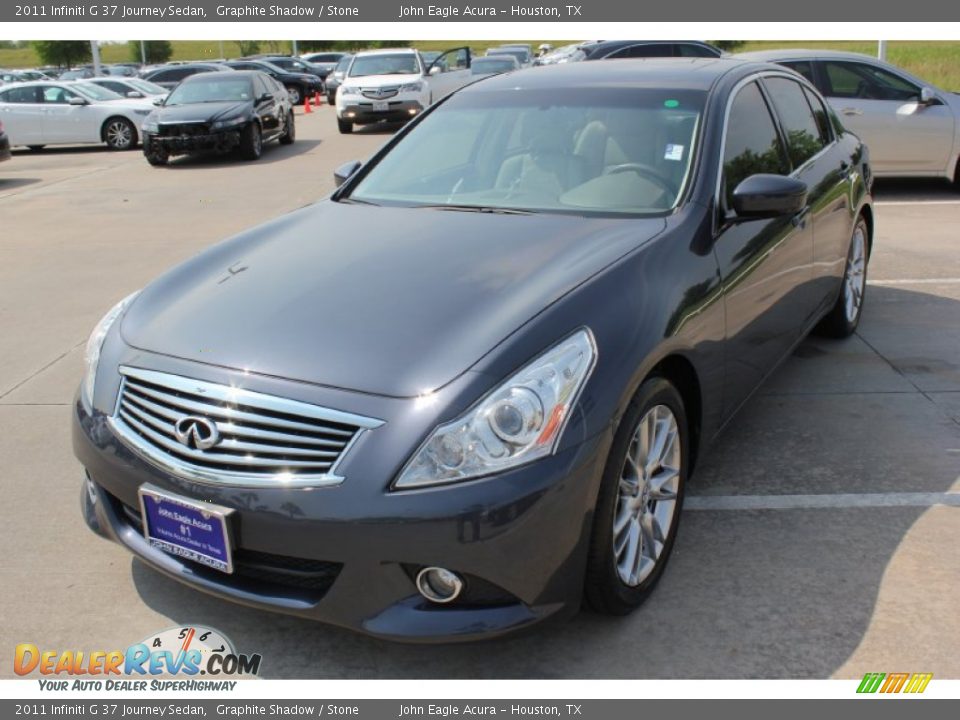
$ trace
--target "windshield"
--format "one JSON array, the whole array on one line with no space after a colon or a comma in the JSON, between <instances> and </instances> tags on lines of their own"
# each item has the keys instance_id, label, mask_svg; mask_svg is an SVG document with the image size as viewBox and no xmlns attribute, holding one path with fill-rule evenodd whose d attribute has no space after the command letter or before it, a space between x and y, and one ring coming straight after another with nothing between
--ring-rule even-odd
<instances>
[{"instance_id":1,"label":"windshield","mask_svg":"<svg viewBox=\"0 0 960 720\"><path fill-rule=\"evenodd\" d=\"M473 74L501 73L516 69L518 65L511 59L489 58L477 58L472 62L471 69Z\"/></svg>"},{"instance_id":2,"label":"windshield","mask_svg":"<svg viewBox=\"0 0 960 720\"><path fill-rule=\"evenodd\" d=\"M77 83L71 87L80 94L89 99L100 101L105 101L123 99L123 96L108 89L92 83Z\"/></svg>"},{"instance_id":3,"label":"windshield","mask_svg":"<svg viewBox=\"0 0 960 720\"><path fill-rule=\"evenodd\" d=\"M455 96L424 118L368 172L348 196L354 200L381 205L475 208L545 212L653 214L670 211L679 202L687 183L696 145L705 96L704 92L622 88L589 88L559 95L554 90L466 92Z\"/></svg>"},{"instance_id":4,"label":"windshield","mask_svg":"<svg viewBox=\"0 0 960 720\"><path fill-rule=\"evenodd\" d=\"M401 54L383 54L367 56L359 56L355 58L349 72L349 77L360 77L376 75L409 74L420 74L421 70L416 56L412 53L405 53Z\"/></svg>"},{"instance_id":5,"label":"windshield","mask_svg":"<svg viewBox=\"0 0 960 720\"><path fill-rule=\"evenodd\" d=\"M164 104L168 106L207 102L237 102L250 100L254 97L250 80L244 77L238 78L212 77L205 75L179 85L171 92Z\"/></svg>"}]
</instances>

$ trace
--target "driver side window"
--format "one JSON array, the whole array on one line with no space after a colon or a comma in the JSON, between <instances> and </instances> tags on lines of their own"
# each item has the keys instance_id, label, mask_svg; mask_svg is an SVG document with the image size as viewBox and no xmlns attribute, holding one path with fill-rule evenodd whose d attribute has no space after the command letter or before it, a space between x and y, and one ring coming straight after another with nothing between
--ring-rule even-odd
<instances>
[{"instance_id":1,"label":"driver side window","mask_svg":"<svg viewBox=\"0 0 960 720\"><path fill-rule=\"evenodd\" d=\"M74 93L69 91L64 88L54 86L50 86L43 89L43 102L46 104L68 104L71 98L78 96Z\"/></svg>"},{"instance_id":2,"label":"driver side window","mask_svg":"<svg viewBox=\"0 0 960 720\"><path fill-rule=\"evenodd\" d=\"M721 197L724 211L731 208L734 189L746 178L757 173L785 174L789 172L785 151L766 102L756 82L751 82L738 92L731 105L725 137L722 174Z\"/></svg>"},{"instance_id":3,"label":"driver side window","mask_svg":"<svg viewBox=\"0 0 960 720\"><path fill-rule=\"evenodd\" d=\"M829 96L845 98L898 101L905 101L918 98L920 93L919 88L896 75L881 68L863 63L830 61L823 64L829 87Z\"/></svg>"}]
</instances>

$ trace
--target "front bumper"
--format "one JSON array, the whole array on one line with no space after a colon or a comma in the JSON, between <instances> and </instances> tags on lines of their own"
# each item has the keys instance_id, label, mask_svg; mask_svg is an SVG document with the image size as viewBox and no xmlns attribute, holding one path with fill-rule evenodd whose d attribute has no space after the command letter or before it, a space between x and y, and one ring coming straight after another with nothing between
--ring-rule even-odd
<instances>
[{"instance_id":1,"label":"front bumper","mask_svg":"<svg viewBox=\"0 0 960 720\"><path fill-rule=\"evenodd\" d=\"M349 477L339 487L303 489L251 489L205 485L168 474L129 449L113 433L105 415L90 411L77 399L73 419L74 449L92 484L80 494L84 516L92 530L120 544L154 568L194 588L250 606L315 619L376 636L403 641L442 642L483 638L525 628L546 619L574 614L580 605L593 503L606 449L604 437L591 438L554 456L497 477L438 488L401 492L387 491L388 478ZM139 527L137 491L146 482L176 494L236 508L232 518L236 572L226 575L152 548ZM452 569L466 577L465 595L450 605L432 605L418 594L412 579L420 568L433 565Z\"/></svg>"},{"instance_id":2,"label":"front bumper","mask_svg":"<svg viewBox=\"0 0 960 720\"><path fill-rule=\"evenodd\" d=\"M407 121L423 112L424 107L419 101L411 100L399 100L391 99L386 101L389 109L382 111L373 111L373 101L362 100L358 102L354 101L344 104L338 108L338 118L359 124L370 124L382 121L395 122L403 122Z\"/></svg>"},{"instance_id":3,"label":"front bumper","mask_svg":"<svg viewBox=\"0 0 960 720\"><path fill-rule=\"evenodd\" d=\"M185 135L162 135L144 132L143 148L145 152L149 152L154 148L161 148L169 154L181 154L204 151L229 152L238 147L240 140L240 129L231 129L207 134Z\"/></svg>"}]
</instances>

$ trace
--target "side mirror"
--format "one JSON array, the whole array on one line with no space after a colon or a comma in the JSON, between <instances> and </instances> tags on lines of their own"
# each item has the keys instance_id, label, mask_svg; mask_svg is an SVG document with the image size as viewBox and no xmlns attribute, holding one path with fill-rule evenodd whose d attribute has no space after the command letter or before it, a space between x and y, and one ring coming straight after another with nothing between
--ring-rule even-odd
<instances>
[{"instance_id":1,"label":"side mirror","mask_svg":"<svg viewBox=\"0 0 960 720\"><path fill-rule=\"evenodd\" d=\"M258 102L266 102L271 101L273 100L273 96L269 93L262 93L258 98Z\"/></svg>"},{"instance_id":2,"label":"side mirror","mask_svg":"<svg viewBox=\"0 0 960 720\"><path fill-rule=\"evenodd\" d=\"M926 86L921 88L920 94L920 98L919 102L923 105L930 105L937 99L934 89Z\"/></svg>"},{"instance_id":3,"label":"side mirror","mask_svg":"<svg viewBox=\"0 0 960 720\"><path fill-rule=\"evenodd\" d=\"M741 219L750 219L773 218L788 215L793 215L801 211L806 205L808 189L806 183L786 176L771 174L756 174L746 178L734 189L732 204L737 217Z\"/></svg>"},{"instance_id":4,"label":"side mirror","mask_svg":"<svg viewBox=\"0 0 960 720\"><path fill-rule=\"evenodd\" d=\"M152 104L155 106L162 106L166 97L165 95L163 96L158 96L154 98L153 97Z\"/></svg>"},{"instance_id":5,"label":"side mirror","mask_svg":"<svg viewBox=\"0 0 960 720\"><path fill-rule=\"evenodd\" d=\"M89 104L88 101L83 98L79 97L72 97L68 99L68 104L72 106L85 106Z\"/></svg>"},{"instance_id":6,"label":"side mirror","mask_svg":"<svg viewBox=\"0 0 960 720\"><path fill-rule=\"evenodd\" d=\"M130 91L125 95L129 98L143 98L143 94L137 91Z\"/></svg>"},{"instance_id":7,"label":"side mirror","mask_svg":"<svg viewBox=\"0 0 960 720\"><path fill-rule=\"evenodd\" d=\"M439 65L431 66L427 74L431 76L437 75L441 73L442 69Z\"/></svg>"},{"instance_id":8,"label":"side mirror","mask_svg":"<svg viewBox=\"0 0 960 720\"><path fill-rule=\"evenodd\" d=\"M362 167L362 163L357 160L350 161L336 168L334 172L334 179L336 187L340 187L342 185Z\"/></svg>"}]
</instances>

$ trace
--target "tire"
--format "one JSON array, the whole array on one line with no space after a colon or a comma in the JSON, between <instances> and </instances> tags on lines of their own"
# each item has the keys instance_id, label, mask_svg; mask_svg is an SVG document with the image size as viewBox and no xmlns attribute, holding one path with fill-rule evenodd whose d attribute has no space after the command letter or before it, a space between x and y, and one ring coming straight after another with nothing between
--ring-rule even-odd
<instances>
[{"instance_id":1,"label":"tire","mask_svg":"<svg viewBox=\"0 0 960 720\"><path fill-rule=\"evenodd\" d=\"M42 145L29 145L28 148L29 150L34 152L38 152L45 148L47 146L40 144Z\"/></svg>"},{"instance_id":2,"label":"tire","mask_svg":"<svg viewBox=\"0 0 960 720\"><path fill-rule=\"evenodd\" d=\"M289 145L294 143L296 136L295 118L292 110L288 112L284 132L279 139L280 143L284 145Z\"/></svg>"},{"instance_id":3,"label":"tire","mask_svg":"<svg viewBox=\"0 0 960 720\"><path fill-rule=\"evenodd\" d=\"M165 166L169 159L169 154L163 148L144 148L144 155L149 164L156 167Z\"/></svg>"},{"instance_id":4,"label":"tire","mask_svg":"<svg viewBox=\"0 0 960 720\"><path fill-rule=\"evenodd\" d=\"M290 98L291 104L295 106L303 104L303 93L299 87L295 85L288 85L286 88Z\"/></svg>"},{"instance_id":5,"label":"tire","mask_svg":"<svg viewBox=\"0 0 960 720\"><path fill-rule=\"evenodd\" d=\"M672 551L679 523L690 458L688 422L682 398L676 388L663 377L651 377L644 382L628 406L613 442L604 471L594 515L585 586L585 600L589 607L602 614L626 615L643 603L661 578ZM654 431L653 442L647 441L650 451L644 450L643 437L651 427ZM644 472L637 472L639 458L643 458ZM659 454L654 450L659 446L665 451ZM665 443L658 443L661 432Z\"/></svg>"},{"instance_id":6,"label":"tire","mask_svg":"<svg viewBox=\"0 0 960 720\"><path fill-rule=\"evenodd\" d=\"M240 151L243 158L252 161L259 159L262 153L262 135L258 123L252 122L243 129L240 141Z\"/></svg>"},{"instance_id":7,"label":"tire","mask_svg":"<svg viewBox=\"0 0 960 720\"><path fill-rule=\"evenodd\" d=\"M327 104L331 106L335 105L336 97L335 91L334 93L329 93L329 91L326 95L327 99Z\"/></svg>"},{"instance_id":8,"label":"tire","mask_svg":"<svg viewBox=\"0 0 960 720\"><path fill-rule=\"evenodd\" d=\"M840 339L848 337L854 333L859 323L864 304L869 254L869 232L866 221L862 215L857 218L851 240L840 290L836 303L816 327L816 333L823 336Z\"/></svg>"},{"instance_id":9,"label":"tire","mask_svg":"<svg viewBox=\"0 0 960 720\"><path fill-rule=\"evenodd\" d=\"M110 150L119 151L123 151L134 149L137 144L137 132L134 124L127 119L122 117L112 117L105 122L102 129L102 136L106 144Z\"/></svg>"},{"instance_id":10,"label":"tire","mask_svg":"<svg viewBox=\"0 0 960 720\"><path fill-rule=\"evenodd\" d=\"M342 134L352 134L354 126L352 122L341 120L343 119L338 118L337 121L339 132Z\"/></svg>"}]
</instances>

